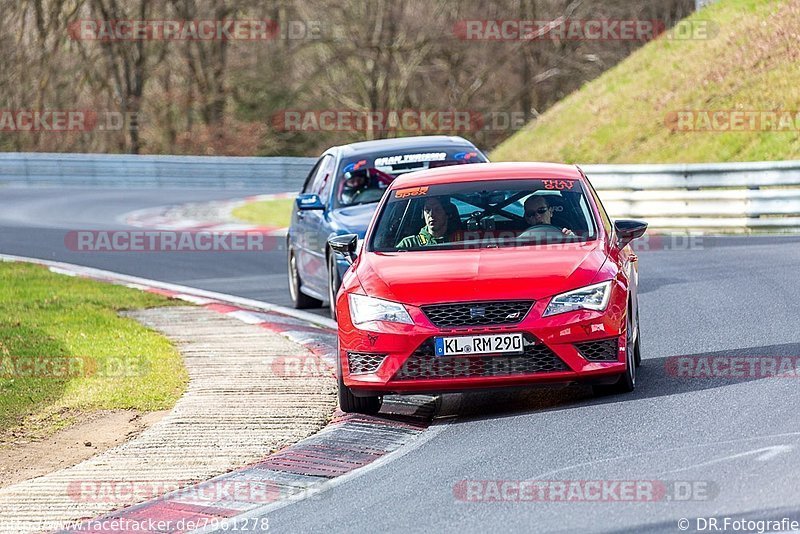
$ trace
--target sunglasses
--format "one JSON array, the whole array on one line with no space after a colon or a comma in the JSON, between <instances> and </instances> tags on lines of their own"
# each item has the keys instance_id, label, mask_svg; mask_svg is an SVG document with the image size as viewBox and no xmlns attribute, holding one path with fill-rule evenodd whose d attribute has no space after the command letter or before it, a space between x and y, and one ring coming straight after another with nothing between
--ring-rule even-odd
<instances>
[{"instance_id":1,"label":"sunglasses","mask_svg":"<svg viewBox=\"0 0 800 534\"><path fill-rule=\"evenodd\" d=\"M551 209L552 208L546 207L542 207L537 209L526 213L525 217L531 217L535 215L536 214L542 215Z\"/></svg>"}]
</instances>

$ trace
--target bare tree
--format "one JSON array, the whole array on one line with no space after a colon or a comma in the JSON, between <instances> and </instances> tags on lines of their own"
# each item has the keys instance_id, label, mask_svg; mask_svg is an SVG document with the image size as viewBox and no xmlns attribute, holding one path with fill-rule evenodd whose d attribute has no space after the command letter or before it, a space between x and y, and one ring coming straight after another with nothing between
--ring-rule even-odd
<instances>
[{"instance_id":1,"label":"bare tree","mask_svg":"<svg viewBox=\"0 0 800 534\"><path fill-rule=\"evenodd\" d=\"M360 139L416 133L398 130L358 132L285 131L271 127L271 117L282 110L342 108L355 111L466 110L484 114L514 112L529 120L621 60L645 42L562 39L553 34L506 41L462 39L455 27L464 20L533 20L558 22L568 19L656 19L669 26L692 11L692 0L605 0L594 2L575 0L441 0L437 2L369 0L239 0L0 0L6 23L0 29L0 43L6 53L0 57L0 92L6 109L95 109L139 115L140 123L129 123L124 132L90 131L58 135L39 133L0 133L1 149L236 154L314 154L327 145ZM282 30L266 41L192 40L80 40L70 36L69 27L81 18L107 21L163 18L183 20L267 19ZM513 132L507 127L460 132L485 147L492 147ZM289 23L321 28L321 33L294 36L286 32Z\"/></svg>"}]
</instances>

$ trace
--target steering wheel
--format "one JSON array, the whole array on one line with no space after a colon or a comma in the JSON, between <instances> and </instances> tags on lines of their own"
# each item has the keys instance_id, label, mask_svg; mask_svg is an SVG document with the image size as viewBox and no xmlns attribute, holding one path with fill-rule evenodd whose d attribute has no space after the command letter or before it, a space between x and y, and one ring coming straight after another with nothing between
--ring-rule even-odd
<instances>
[{"instance_id":1,"label":"steering wheel","mask_svg":"<svg viewBox=\"0 0 800 534\"><path fill-rule=\"evenodd\" d=\"M562 233L562 229L556 226L548 224L538 224L530 227L518 236L517 239L541 240L545 240L557 237L560 240L566 236Z\"/></svg>"}]
</instances>

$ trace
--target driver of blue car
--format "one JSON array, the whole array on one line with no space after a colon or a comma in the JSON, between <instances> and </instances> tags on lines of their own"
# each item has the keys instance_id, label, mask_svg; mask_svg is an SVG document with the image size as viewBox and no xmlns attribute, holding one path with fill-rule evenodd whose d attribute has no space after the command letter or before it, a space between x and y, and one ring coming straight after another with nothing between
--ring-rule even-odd
<instances>
[{"instance_id":1,"label":"driver of blue car","mask_svg":"<svg viewBox=\"0 0 800 534\"><path fill-rule=\"evenodd\" d=\"M382 196L388 184L391 180L386 181L376 169L362 168L345 174L341 195L341 201L343 205L349 205L369 203L378 201Z\"/></svg>"},{"instance_id":2,"label":"driver of blue car","mask_svg":"<svg viewBox=\"0 0 800 534\"><path fill-rule=\"evenodd\" d=\"M542 195L535 194L528 197L524 203L524 213L525 221L532 226L541 225L546 225L555 226L551 223L554 210L554 207L549 204L546 197ZM561 233L568 236L575 236L574 232L567 228L561 228Z\"/></svg>"},{"instance_id":3,"label":"driver of blue car","mask_svg":"<svg viewBox=\"0 0 800 534\"><path fill-rule=\"evenodd\" d=\"M345 179L341 196L342 203L346 205L357 203L359 197L368 187L368 181L365 169L361 171L351 172L345 173Z\"/></svg>"}]
</instances>

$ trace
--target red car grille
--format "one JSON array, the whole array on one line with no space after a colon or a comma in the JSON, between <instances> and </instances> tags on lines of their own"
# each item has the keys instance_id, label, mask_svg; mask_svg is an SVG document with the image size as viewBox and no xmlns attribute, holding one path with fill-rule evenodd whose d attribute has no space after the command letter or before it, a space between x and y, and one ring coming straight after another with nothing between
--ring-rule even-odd
<instances>
[{"instance_id":1,"label":"red car grille","mask_svg":"<svg viewBox=\"0 0 800 534\"><path fill-rule=\"evenodd\" d=\"M569 370L568 366L551 350L528 333L524 334L525 348L523 353L504 353L492 355L438 357L434 355L434 345L432 337L425 341L406 361L394 376L394 380L435 379L504 376L554 372Z\"/></svg>"},{"instance_id":2,"label":"red car grille","mask_svg":"<svg viewBox=\"0 0 800 534\"><path fill-rule=\"evenodd\" d=\"M442 328L497 325L511 325L519 323L526 315L535 301L523 301L472 302L466 303L435 305L422 306L422 310L431 322L436 326Z\"/></svg>"},{"instance_id":3,"label":"red car grille","mask_svg":"<svg viewBox=\"0 0 800 534\"><path fill-rule=\"evenodd\" d=\"M618 337L601 340L579 343L575 344L575 346L582 356L589 361L617 361L618 357Z\"/></svg>"}]
</instances>

